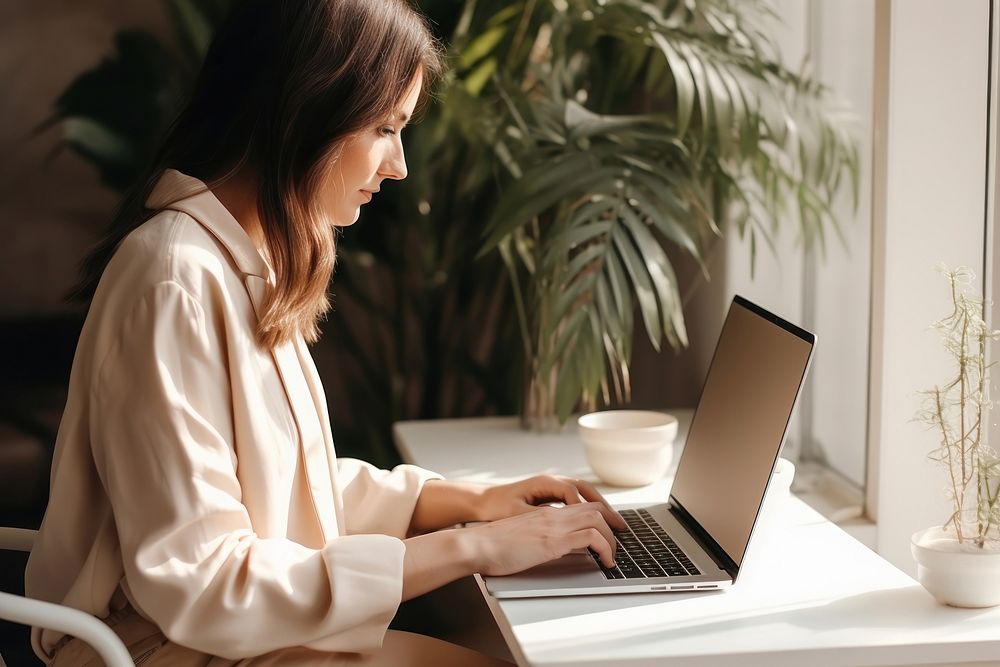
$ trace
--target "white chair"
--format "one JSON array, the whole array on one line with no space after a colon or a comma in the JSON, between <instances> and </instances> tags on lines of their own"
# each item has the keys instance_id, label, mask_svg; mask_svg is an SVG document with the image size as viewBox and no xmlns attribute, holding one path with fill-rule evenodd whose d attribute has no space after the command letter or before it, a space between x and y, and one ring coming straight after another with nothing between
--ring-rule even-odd
<instances>
[{"instance_id":1,"label":"white chair","mask_svg":"<svg viewBox=\"0 0 1000 667\"><path fill-rule=\"evenodd\" d=\"M57 604L35 600L7 593L0 592L0 619L26 625L54 629L81 639L92 646L108 667L135 667L128 651L117 635L104 623L95 617L76 609ZM37 534L34 530L5 527L0 527L0 549L16 551L30 552ZM0 655L0 667L6 666Z\"/></svg>"}]
</instances>

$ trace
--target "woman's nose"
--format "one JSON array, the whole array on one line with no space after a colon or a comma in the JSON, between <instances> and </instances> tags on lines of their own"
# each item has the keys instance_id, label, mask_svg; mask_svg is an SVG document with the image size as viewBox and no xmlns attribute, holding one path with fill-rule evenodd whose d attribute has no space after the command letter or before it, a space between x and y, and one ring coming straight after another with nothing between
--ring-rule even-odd
<instances>
[{"instance_id":1,"label":"woman's nose","mask_svg":"<svg viewBox=\"0 0 1000 667\"><path fill-rule=\"evenodd\" d=\"M398 180L405 179L408 173L403 149L401 145L383 162L382 175L387 178Z\"/></svg>"}]
</instances>

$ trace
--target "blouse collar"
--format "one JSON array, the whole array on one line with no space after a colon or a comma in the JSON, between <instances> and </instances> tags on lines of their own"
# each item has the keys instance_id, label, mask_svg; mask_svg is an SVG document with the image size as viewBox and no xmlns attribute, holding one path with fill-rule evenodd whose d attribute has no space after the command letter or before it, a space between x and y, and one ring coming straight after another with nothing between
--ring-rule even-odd
<instances>
[{"instance_id":1,"label":"blouse collar","mask_svg":"<svg viewBox=\"0 0 1000 667\"><path fill-rule=\"evenodd\" d=\"M157 182L145 203L146 208L157 210L177 210L188 214L210 231L223 245L230 254L241 272L268 280L272 279L273 271L242 226L203 181L168 167Z\"/></svg>"}]
</instances>

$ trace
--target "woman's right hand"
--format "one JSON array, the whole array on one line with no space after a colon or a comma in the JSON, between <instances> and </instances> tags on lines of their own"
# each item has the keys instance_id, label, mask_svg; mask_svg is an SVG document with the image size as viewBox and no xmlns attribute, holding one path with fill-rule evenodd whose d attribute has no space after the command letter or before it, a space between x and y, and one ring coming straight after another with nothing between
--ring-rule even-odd
<instances>
[{"instance_id":1,"label":"woman's right hand","mask_svg":"<svg viewBox=\"0 0 1000 667\"><path fill-rule=\"evenodd\" d=\"M475 573L496 576L513 574L558 558L576 549L589 548L595 552L604 566L613 567L617 542L610 526L625 526L624 522L618 514L604 503L595 501L557 507L547 506L521 514L471 527L436 531L405 539L402 599L408 600L462 577Z\"/></svg>"},{"instance_id":2,"label":"woman's right hand","mask_svg":"<svg viewBox=\"0 0 1000 667\"><path fill-rule=\"evenodd\" d=\"M610 525L623 525L620 516L601 502L588 502L557 507L543 507L536 510L461 530L464 540L470 543L477 571L483 575L499 576L513 574L563 556L574 550L588 547L596 553L605 567L613 567L617 543Z\"/></svg>"}]
</instances>

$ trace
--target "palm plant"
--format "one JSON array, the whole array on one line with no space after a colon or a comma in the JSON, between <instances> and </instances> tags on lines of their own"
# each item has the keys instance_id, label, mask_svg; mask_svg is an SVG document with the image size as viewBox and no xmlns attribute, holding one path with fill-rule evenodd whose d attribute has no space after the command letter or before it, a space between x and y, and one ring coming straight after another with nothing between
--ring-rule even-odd
<instances>
[{"instance_id":1,"label":"palm plant","mask_svg":"<svg viewBox=\"0 0 1000 667\"><path fill-rule=\"evenodd\" d=\"M503 198L489 219L483 253L499 250L513 283L526 362L525 417L535 426L564 421L575 406L628 400L630 359L636 306L650 343L658 350L664 337L674 349L687 344L678 281L664 245L689 253L705 271L705 256L728 222L748 237L754 253L759 238L770 244L771 232L792 203L807 245L825 243L825 226L837 227L830 206L845 174L856 188L857 156L845 113L819 84L785 69L762 26L772 17L765 4L716 1L570 0L552 3L527 1L515 11L499 2L484 31L468 48L469 79L479 81L488 70L501 110L485 121L485 130L502 169Z\"/></svg>"}]
</instances>

